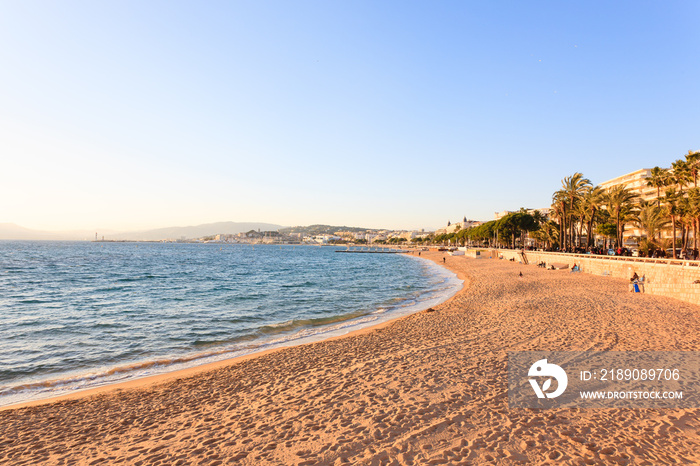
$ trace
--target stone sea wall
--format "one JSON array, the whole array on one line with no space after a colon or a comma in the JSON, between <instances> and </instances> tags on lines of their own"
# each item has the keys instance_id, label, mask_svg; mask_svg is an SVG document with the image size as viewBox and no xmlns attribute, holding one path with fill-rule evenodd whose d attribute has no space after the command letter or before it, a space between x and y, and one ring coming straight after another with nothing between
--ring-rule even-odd
<instances>
[{"instance_id":1,"label":"stone sea wall","mask_svg":"<svg viewBox=\"0 0 700 466\"><path fill-rule=\"evenodd\" d=\"M575 264L579 266L582 272L594 274L628 279L636 272L639 277L645 276L644 287L644 292L656 295L666 296L700 305L700 283L696 284L695 281L700 281L700 261L692 261L611 256L601 256L581 254L572 254L532 251L526 251L525 255L530 265L534 267L538 262L544 262L548 265L555 264L566 264L570 269ZM508 250L500 249L497 253L507 260L512 258L518 261L522 260L520 250Z\"/></svg>"}]
</instances>

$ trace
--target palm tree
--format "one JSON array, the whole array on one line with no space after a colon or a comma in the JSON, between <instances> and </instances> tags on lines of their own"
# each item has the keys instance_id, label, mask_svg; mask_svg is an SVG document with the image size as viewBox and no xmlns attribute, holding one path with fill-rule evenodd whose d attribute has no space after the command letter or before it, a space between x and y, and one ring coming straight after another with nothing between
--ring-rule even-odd
<instances>
[{"instance_id":1,"label":"palm tree","mask_svg":"<svg viewBox=\"0 0 700 466\"><path fill-rule=\"evenodd\" d=\"M559 222L559 244L560 250L565 250L567 246L566 241L566 235L563 233L566 231L567 205L567 198L566 194L562 189L553 193L552 204L552 212Z\"/></svg>"},{"instance_id":2,"label":"palm tree","mask_svg":"<svg viewBox=\"0 0 700 466\"><path fill-rule=\"evenodd\" d=\"M671 184L676 184L679 188L679 193L682 197L683 191L683 187L689 184L691 179L691 171L689 163L687 161L679 159L672 163L671 178Z\"/></svg>"},{"instance_id":3,"label":"palm tree","mask_svg":"<svg viewBox=\"0 0 700 466\"><path fill-rule=\"evenodd\" d=\"M693 152L689 150L686 156L686 161L689 167L690 174L692 178L694 187L697 187L697 178L698 172L700 168L700 152Z\"/></svg>"},{"instance_id":4,"label":"palm tree","mask_svg":"<svg viewBox=\"0 0 700 466\"><path fill-rule=\"evenodd\" d=\"M621 185L615 185L607 190L606 195L606 203L610 213L616 219L617 235L617 246L622 248L622 234L624 230L624 225L626 221L630 219L632 208L634 203L639 196Z\"/></svg>"},{"instance_id":5,"label":"palm tree","mask_svg":"<svg viewBox=\"0 0 700 466\"><path fill-rule=\"evenodd\" d=\"M658 232L668 224L668 221L664 214L664 211L654 203L650 203L642 200L639 205L639 211L635 222L646 232L647 238L650 242L653 241L655 235Z\"/></svg>"},{"instance_id":6,"label":"palm tree","mask_svg":"<svg viewBox=\"0 0 700 466\"><path fill-rule=\"evenodd\" d=\"M574 204L582 198L587 189L591 186L591 182L580 173L578 172L571 176L565 177L562 181L562 190L568 201L568 211L572 216L574 212ZM572 242L573 236L573 217L569 225L570 243Z\"/></svg>"},{"instance_id":7,"label":"palm tree","mask_svg":"<svg viewBox=\"0 0 700 466\"><path fill-rule=\"evenodd\" d=\"M547 221L547 220L546 216L541 213L540 210L534 210L532 214L531 214L538 226L541 225Z\"/></svg>"},{"instance_id":8,"label":"palm tree","mask_svg":"<svg viewBox=\"0 0 700 466\"><path fill-rule=\"evenodd\" d=\"M582 202L586 213L585 218L587 233L586 247L590 247L592 238L593 226L596 218L596 214L603 204L604 196L604 190L598 186L593 187L589 187L583 197Z\"/></svg>"},{"instance_id":9,"label":"palm tree","mask_svg":"<svg viewBox=\"0 0 700 466\"><path fill-rule=\"evenodd\" d=\"M532 233L532 237L544 244L545 248L549 249L558 242L559 234L556 223L551 221L541 224L539 229Z\"/></svg>"},{"instance_id":10,"label":"palm tree","mask_svg":"<svg viewBox=\"0 0 700 466\"><path fill-rule=\"evenodd\" d=\"M686 196L682 196L679 200L679 213L678 220L681 227L681 236L682 250L687 250L690 229L694 222L694 217L692 216L690 199Z\"/></svg>"},{"instance_id":11,"label":"palm tree","mask_svg":"<svg viewBox=\"0 0 700 466\"><path fill-rule=\"evenodd\" d=\"M673 258L676 259L676 220L680 212L679 204L680 197L680 193L676 192L674 188L670 188L665 192L664 201L667 215L670 217L672 224L672 244Z\"/></svg>"},{"instance_id":12,"label":"palm tree","mask_svg":"<svg viewBox=\"0 0 700 466\"><path fill-rule=\"evenodd\" d=\"M694 242L693 249L696 250L698 246L697 243L697 235L700 224L700 188L695 187L688 190L689 209L694 219L693 226L693 240Z\"/></svg>"},{"instance_id":13,"label":"palm tree","mask_svg":"<svg viewBox=\"0 0 700 466\"><path fill-rule=\"evenodd\" d=\"M576 233L576 242L575 246L578 247L580 246L580 239L583 235L583 228L586 223L588 213L586 205L584 203L583 198L576 203L574 205L574 209L572 212L572 218L576 218L576 223L575 227Z\"/></svg>"},{"instance_id":14,"label":"palm tree","mask_svg":"<svg viewBox=\"0 0 700 466\"><path fill-rule=\"evenodd\" d=\"M651 169L651 175L647 181L647 186L651 186L657 188L657 206L661 207L660 206L660 202L661 198L660 193L660 188L668 185L669 179L669 173L667 169L663 169L657 166Z\"/></svg>"}]
</instances>

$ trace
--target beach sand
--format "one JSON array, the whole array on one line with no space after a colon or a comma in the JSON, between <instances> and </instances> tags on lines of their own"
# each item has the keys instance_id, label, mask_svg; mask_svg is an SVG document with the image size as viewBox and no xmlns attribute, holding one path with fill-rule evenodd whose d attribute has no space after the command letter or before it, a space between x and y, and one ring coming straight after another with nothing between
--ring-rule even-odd
<instances>
[{"instance_id":1,"label":"beach sand","mask_svg":"<svg viewBox=\"0 0 700 466\"><path fill-rule=\"evenodd\" d=\"M446 266L465 278L465 290L431 312L422 312L345 337L284 349L207 368L60 401L0 411L0 464L428 464L639 464L700 463L700 410L604 409L509 410L507 402L507 350L651 350L696 351L700 349L700 307L667 298L628 293L626 280L542 269L505 261L446 256ZM442 264L442 253L421 254Z\"/></svg>"}]
</instances>

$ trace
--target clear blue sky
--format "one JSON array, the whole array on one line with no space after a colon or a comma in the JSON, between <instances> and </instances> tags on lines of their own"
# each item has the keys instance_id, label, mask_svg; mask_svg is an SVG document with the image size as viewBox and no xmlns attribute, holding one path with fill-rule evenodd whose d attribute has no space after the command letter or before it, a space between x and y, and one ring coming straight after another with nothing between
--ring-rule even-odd
<instances>
[{"instance_id":1,"label":"clear blue sky","mask_svg":"<svg viewBox=\"0 0 700 466\"><path fill-rule=\"evenodd\" d=\"M641 168L667 166L690 150L700 150L700 2L648 2L284 1L177 2L173 1L0 1L0 221L41 229L123 230L224 221L262 221L287 225L323 223L373 227L431 229L466 217L487 220L498 210L548 206L562 178L579 170L596 183Z\"/></svg>"}]
</instances>

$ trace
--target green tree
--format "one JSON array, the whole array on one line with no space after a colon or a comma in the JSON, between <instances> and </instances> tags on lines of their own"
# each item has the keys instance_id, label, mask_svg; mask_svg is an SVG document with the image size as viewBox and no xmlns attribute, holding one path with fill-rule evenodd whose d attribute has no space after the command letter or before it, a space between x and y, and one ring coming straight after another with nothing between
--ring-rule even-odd
<instances>
[{"instance_id":1,"label":"green tree","mask_svg":"<svg viewBox=\"0 0 700 466\"><path fill-rule=\"evenodd\" d=\"M520 244L523 245L524 232L535 231L538 227L537 223L534 217L526 212L523 208L521 211L509 214L497 221L496 228L501 238L510 238L510 248L516 248L516 236L520 237Z\"/></svg>"},{"instance_id":2,"label":"green tree","mask_svg":"<svg viewBox=\"0 0 700 466\"><path fill-rule=\"evenodd\" d=\"M471 241L479 243L483 245L490 245L492 240L496 233L495 227L497 222L494 220L485 223L476 227L468 228L466 235Z\"/></svg>"},{"instance_id":3,"label":"green tree","mask_svg":"<svg viewBox=\"0 0 700 466\"><path fill-rule=\"evenodd\" d=\"M596 228L596 233L602 236L606 239L606 248L608 245L608 239L612 240L616 237L617 233L617 225L613 223L599 223Z\"/></svg>"}]
</instances>

